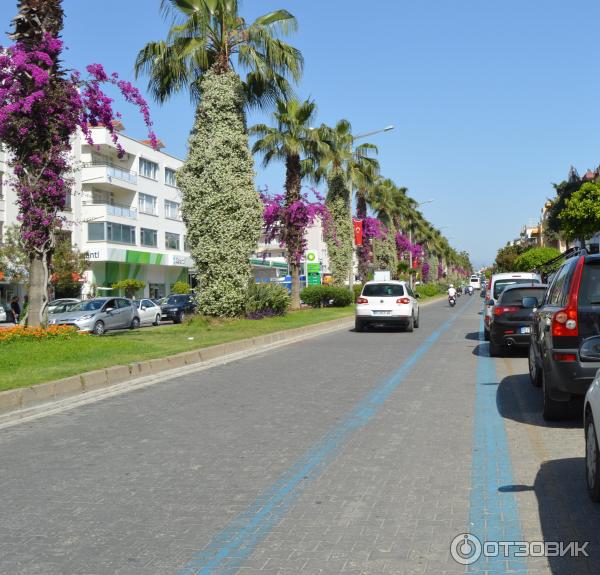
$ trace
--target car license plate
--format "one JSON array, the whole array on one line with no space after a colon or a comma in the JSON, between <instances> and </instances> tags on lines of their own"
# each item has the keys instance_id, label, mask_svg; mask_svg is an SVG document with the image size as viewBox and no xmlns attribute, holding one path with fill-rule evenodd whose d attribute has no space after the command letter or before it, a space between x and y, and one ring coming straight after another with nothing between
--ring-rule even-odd
<instances>
[{"instance_id":1,"label":"car license plate","mask_svg":"<svg viewBox=\"0 0 600 575\"><path fill-rule=\"evenodd\" d=\"M375 310L374 312L373 310L373 315L378 316L387 316L391 315L391 311L389 311Z\"/></svg>"},{"instance_id":2,"label":"car license plate","mask_svg":"<svg viewBox=\"0 0 600 575\"><path fill-rule=\"evenodd\" d=\"M529 327L521 327L520 329L520 333L523 334L530 334L531 332L531 328Z\"/></svg>"}]
</instances>

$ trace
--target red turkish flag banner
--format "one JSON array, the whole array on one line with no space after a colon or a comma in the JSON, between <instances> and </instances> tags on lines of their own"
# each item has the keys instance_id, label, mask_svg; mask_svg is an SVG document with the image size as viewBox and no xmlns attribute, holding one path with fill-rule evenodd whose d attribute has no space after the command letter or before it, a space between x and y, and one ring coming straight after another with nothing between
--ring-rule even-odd
<instances>
[{"instance_id":1,"label":"red turkish flag banner","mask_svg":"<svg viewBox=\"0 0 600 575\"><path fill-rule=\"evenodd\" d=\"M363 221L361 220L353 219L354 233L354 242L356 246L363 246Z\"/></svg>"}]
</instances>

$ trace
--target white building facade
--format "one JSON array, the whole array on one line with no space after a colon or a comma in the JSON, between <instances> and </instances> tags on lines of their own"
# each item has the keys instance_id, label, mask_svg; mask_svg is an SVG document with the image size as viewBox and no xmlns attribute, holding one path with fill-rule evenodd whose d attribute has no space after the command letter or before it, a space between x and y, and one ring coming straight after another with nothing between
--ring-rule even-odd
<instances>
[{"instance_id":1,"label":"white building facade","mask_svg":"<svg viewBox=\"0 0 600 575\"><path fill-rule=\"evenodd\" d=\"M82 297L112 293L112 284L126 278L143 280L146 286L136 296L156 298L168 295L175 281L188 282L192 261L185 247L185 227L180 214L181 196L175 181L176 170L183 164L181 160L151 147L148 142L135 140L122 133L123 126L117 123L119 143L126 152L121 159L107 129L103 127L92 128L92 146L79 133L73 144L74 185L65 210L63 228L71 237L72 247L88 253L90 265L83 278ZM4 228L17 222L16 198L11 186L5 185L8 171L4 154L0 159L0 170L4 175L3 198L0 202L0 226ZM5 288L4 300L11 290L14 295L21 295L22 287Z\"/></svg>"}]
</instances>

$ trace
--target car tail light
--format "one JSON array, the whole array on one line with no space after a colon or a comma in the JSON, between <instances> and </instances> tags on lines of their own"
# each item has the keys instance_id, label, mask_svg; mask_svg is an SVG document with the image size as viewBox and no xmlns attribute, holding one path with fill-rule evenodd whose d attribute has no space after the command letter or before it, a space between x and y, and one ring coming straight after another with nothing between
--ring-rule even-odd
<instances>
[{"instance_id":1,"label":"car tail light","mask_svg":"<svg viewBox=\"0 0 600 575\"><path fill-rule=\"evenodd\" d=\"M396 300L397 305L398 304L408 304L410 303L410 299L407 297L403 297Z\"/></svg>"},{"instance_id":2,"label":"car tail light","mask_svg":"<svg viewBox=\"0 0 600 575\"><path fill-rule=\"evenodd\" d=\"M495 316L499 316L505 313L515 312L519 311L520 308L516 306L498 306L494 307L494 314Z\"/></svg>"},{"instance_id":3,"label":"car tail light","mask_svg":"<svg viewBox=\"0 0 600 575\"><path fill-rule=\"evenodd\" d=\"M573 277L567 302L567 307L555 313L552 319L552 336L578 336L578 297L585 257L581 256L577 264ZM568 359L562 361L576 361Z\"/></svg>"},{"instance_id":4,"label":"car tail light","mask_svg":"<svg viewBox=\"0 0 600 575\"><path fill-rule=\"evenodd\" d=\"M576 354L568 353L554 353L552 358L556 361L574 362L578 360Z\"/></svg>"},{"instance_id":5,"label":"car tail light","mask_svg":"<svg viewBox=\"0 0 600 575\"><path fill-rule=\"evenodd\" d=\"M359 297L356 303L359 304L368 304L368 299L363 297Z\"/></svg>"}]
</instances>

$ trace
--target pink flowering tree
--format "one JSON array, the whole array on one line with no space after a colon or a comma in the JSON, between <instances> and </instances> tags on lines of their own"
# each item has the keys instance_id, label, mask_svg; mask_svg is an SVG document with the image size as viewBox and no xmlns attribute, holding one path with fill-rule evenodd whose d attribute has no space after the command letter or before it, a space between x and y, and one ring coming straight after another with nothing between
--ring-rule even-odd
<instances>
[{"instance_id":1,"label":"pink flowering tree","mask_svg":"<svg viewBox=\"0 0 600 575\"><path fill-rule=\"evenodd\" d=\"M358 267L358 275L363 283L368 279L368 275L373 263L374 257L373 240L384 240L387 234L387 230L385 226L379 219L371 217L363 217L363 245L357 247Z\"/></svg>"},{"instance_id":2,"label":"pink flowering tree","mask_svg":"<svg viewBox=\"0 0 600 575\"><path fill-rule=\"evenodd\" d=\"M63 44L58 36L62 28L63 13L60 0L46 0L39 3L19 2L20 13L15 20L14 45L0 49L0 139L8 148L10 165L14 175L12 183L16 190L21 228L21 242L30 259L28 325L38 326L44 323L48 295L50 259L55 246L56 234L63 222L60 213L72 188L70 154L72 138L80 128L88 142L92 143L90 128L99 125L105 126L110 132L120 154L122 154L113 125L112 101L101 89L101 84L112 84L118 87L126 100L139 107L147 124L152 142L157 142L152 130L148 107L138 90L115 75L107 75L99 64L88 65L86 79L76 72L68 74L61 68L60 62Z\"/></svg>"},{"instance_id":3,"label":"pink flowering tree","mask_svg":"<svg viewBox=\"0 0 600 575\"><path fill-rule=\"evenodd\" d=\"M288 262L298 270L301 266L301 261L306 250L306 238L305 233L308 227L320 219L326 231L330 227L331 217L320 195L314 190L315 201L310 200L308 194L300 193L299 197L290 203L284 194L270 195L265 191L260 193L264 208L263 215L265 236L265 240L269 242L274 240L278 242L280 246L286 248Z\"/></svg>"}]
</instances>

